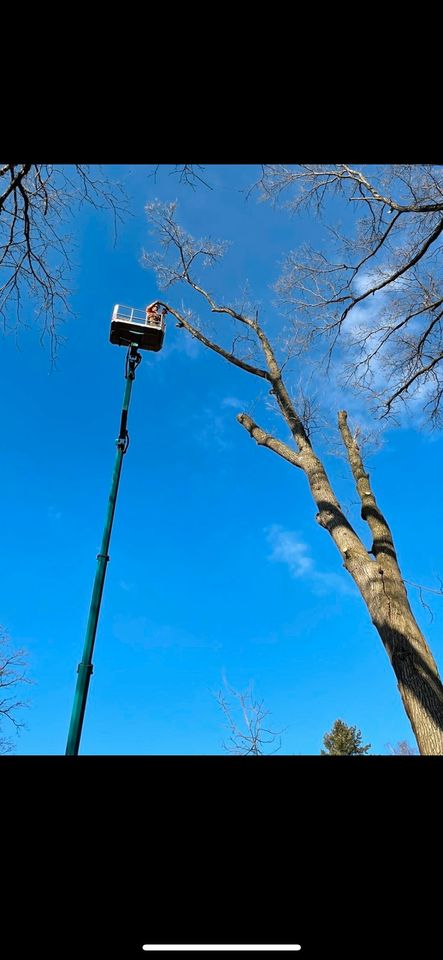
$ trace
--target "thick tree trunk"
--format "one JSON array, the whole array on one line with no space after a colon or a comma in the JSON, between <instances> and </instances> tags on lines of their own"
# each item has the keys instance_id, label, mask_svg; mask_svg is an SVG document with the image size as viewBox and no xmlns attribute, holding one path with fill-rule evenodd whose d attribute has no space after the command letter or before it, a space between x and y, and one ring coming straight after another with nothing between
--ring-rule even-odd
<instances>
[{"instance_id":1,"label":"thick tree trunk","mask_svg":"<svg viewBox=\"0 0 443 960\"><path fill-rule=\"evenodd\" d=\"M443 686L435 661L414 617L401 579L375 559L363 564L349 555L344 564L351 574L361 594L387 653L396 677L398 689L406 712L411 724L421 755L443 755Z\"/></svg>"},{"instance_id":2,"label":"thick tree trunk","mask_svg":"<svg viewBox=\"0 0 443 960\"><path fill-rule=\"evenodd\" d=\"M371 618L381 638L395 673L399 692L422 755L443 755L443 686L432 654L416 622L409 605L406 595L401 599L391 594L399 594L395 584L390 585L380 568L380 577L383 588L383 596L379 596L378 601L367 603Z\"/></svg>"}]
</instances>

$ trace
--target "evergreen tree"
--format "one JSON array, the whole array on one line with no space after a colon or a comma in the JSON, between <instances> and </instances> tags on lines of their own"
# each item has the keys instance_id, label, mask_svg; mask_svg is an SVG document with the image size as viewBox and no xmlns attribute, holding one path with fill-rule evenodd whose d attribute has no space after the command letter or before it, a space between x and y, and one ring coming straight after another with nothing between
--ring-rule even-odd
<instances>
[{"instance_id":1,"label":"evergreen tree","mask_svg":"<svg viewBox=\"0 0 443 960\"><path fill-rule=\"evenodd\" d=\"M341 755L346 756L366 754L370 748L372 744L361 745L362 736L361 731L354 726L349 726L340 719L336 719L330 732L324 735L323 742L326 749L321 751L321 755Z\"/></svg>"}]
</instances>

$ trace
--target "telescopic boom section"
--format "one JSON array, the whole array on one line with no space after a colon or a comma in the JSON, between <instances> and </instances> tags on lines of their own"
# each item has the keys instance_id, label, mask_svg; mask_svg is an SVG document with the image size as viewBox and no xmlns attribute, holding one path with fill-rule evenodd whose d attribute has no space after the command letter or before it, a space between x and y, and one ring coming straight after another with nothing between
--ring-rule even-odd
<instances>
[{"instance_id":1,"label":"telescopic boom section","mask_svg":"<svg viewBox=\"0 0 443 960\"><path fill-rule=\"evenodd\" d=\"M66 751L66 755L74 755L78 754L90 678L93 670L92 657L108 560L110 559L108 553L114 516L123 458L128 446L127 420L133 382L135 378L135 371L142 358L138 350L139 343L131 343L127 355L125 376L126 384L121 415L119 436L116 441L117 449L100 552L97 556L97 565L89 613L82 659L78 667L78 674Z\"/></svg>"}]
</instances>

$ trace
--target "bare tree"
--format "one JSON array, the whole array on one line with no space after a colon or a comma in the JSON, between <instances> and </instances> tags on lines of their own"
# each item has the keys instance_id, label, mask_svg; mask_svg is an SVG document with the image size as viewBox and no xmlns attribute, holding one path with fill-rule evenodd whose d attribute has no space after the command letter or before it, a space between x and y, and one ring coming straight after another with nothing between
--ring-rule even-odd
<instances>
[{"instance_id":1,"label":"bare tree","mask_svg":"<svg viewBox=\"0 0 443 960\"><path fill-rule=\"evenodd\" d=\"M385 744L391 755L403 756L407 756L418 755L418 751L414 747L410 746L406 740L398 741L397 744L393 745L390 743Z\"/></svg>"},{"instance_id":2,"label":"bare tree","mask_svg":"<svg viewBox=\"0 0 443 960\"><path fill-rule=\"evenodd\" d=\"M221 315L224 327L232 321L230 341L221 328L217 340L203 332L201 321L189 311L179 310L170 303L162 303L176 319L178 325L201 343L236 367L258 378L267 385L291 437L291 442L287 443L260 427L247 412L238 413L237 420L257 444L275 453L305 475L317 509L316 520L332 539L344 566L356 584L387 653L396 677L401 698L422 754L443 754L443 687L435 661L410 607L390 528L378 504L362 459L356 437L349 428L346 411L338 413L338 428L361 506L361 514L370 535L371 545L367 547L346 516L335 494L325 469L291 397L283 375L285 359L272 344L256 312L238 309L217 301L202 285L195 272L198 266L215 264L223 252L223 245L207 239L195 240L176 223L175 204L147 204L148 217L160 243L160 250L152 254L144 253L144 264L154 269L163 288L179 283L188 286L213 316Z\"/></svg>"},{"instance_id":3,"label":"bare tree","mask_svg":"<svg viewBox=\"0 0 443 960\"><path fill-rule=\"evenodd\" d=\"M0 316L5 333L21 325L29 325L29 302L33 307L42 329L42 338L48 335L53 359L60 341L59 324L70 310L68 279L71 268L71 251L72 238L67 230L79 206L87 202L96 208L111 209L114 219L114 228L126 209L126 201L121 187L86 165L59 166L47 164L8 163L0 165Z\"/></svg>"},{"instance_id":4,"label":"bare tree","mask_svg":"<svg viewBox=\"0 0 443 960\"><path fill-rule=\"evenodd\" d=\"M307 245L289 253L276 289L292 321L301 347L325 334L329 338L328 363L337 345L345 346L348 363L341 357L343 377L348 384L367 391L379 413L387 415L397 411L400 402L416 397L434 425L439 421L443 389L443 280L441 264L443 228L443 165L397 164L356 168L348 164L296 164L289 166L264 164L259 184L262 197L296 212L308 211L321 218L327 227L327 239L320 250ZM338 228L334 222L341 212L351 220L345 228ZM337 198L343 203L337 214Z\"/></svg>"},{"instance_id":5,"label":"bare tree","mask_svg":"<svg viewBox=\"0 0 443 960\"><path fill-rule=\"evenodd\" d=\"M225 716L225 724L228 728L230 733L228 741L223 742L223 747L227 753L235 755L262 755L269 752L277 753L281 746L281 732L273 731L263 724L269 714L269 710L265 709L263 700L255 700L251 687L244 692L240 692L226 684L227 690L230 696L230 702L220 690L216 696L216 700ZM278 741L277 747L271 751L266 748Z\"/></svg>"},{"instance_id":6,"label":"bare tree","mask_svg":"<svg viewBox=\"0 0 443 960\"><path fill-rule=\"evenodd\" d=\"M17 712L29 705L28 701L21 699L16 693L17 688L21 689L22 684L33 683L26 674L27 664L27 655L24 649L13 650L10 639L4 629L0 625L0 754L10 753L14 748L14 742L10 737L4 736L1 727L4 720L10 722L17 733L26 725L17 718Z\"/></svg>"}]
</instances>

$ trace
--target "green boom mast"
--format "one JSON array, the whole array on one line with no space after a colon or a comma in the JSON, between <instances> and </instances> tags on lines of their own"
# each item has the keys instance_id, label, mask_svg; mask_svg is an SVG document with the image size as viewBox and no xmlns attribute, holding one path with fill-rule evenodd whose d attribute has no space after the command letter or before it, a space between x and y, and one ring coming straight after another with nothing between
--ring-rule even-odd
<instances>
[{"instance_id":1,"label":"green boom mast","mask_svg":"<svg viewBox=\"0 0 443 960\"><path fill-rule=\"evenodd\" d=\"M121 417L119 435L116 441L117 449L100 552L97 556L97 565L90 607L82 658L77 670L78 674L66 751L66 755L77 755L79 747L90 679L93 670L92 657L108 560L110 559L108 553L114 516L123 459L128 447L129 439L127 428L128 411L136 368L142 359L137 343L131 343L127 355L125 375L126 381Z\"/></svg>"}]
</instances>

